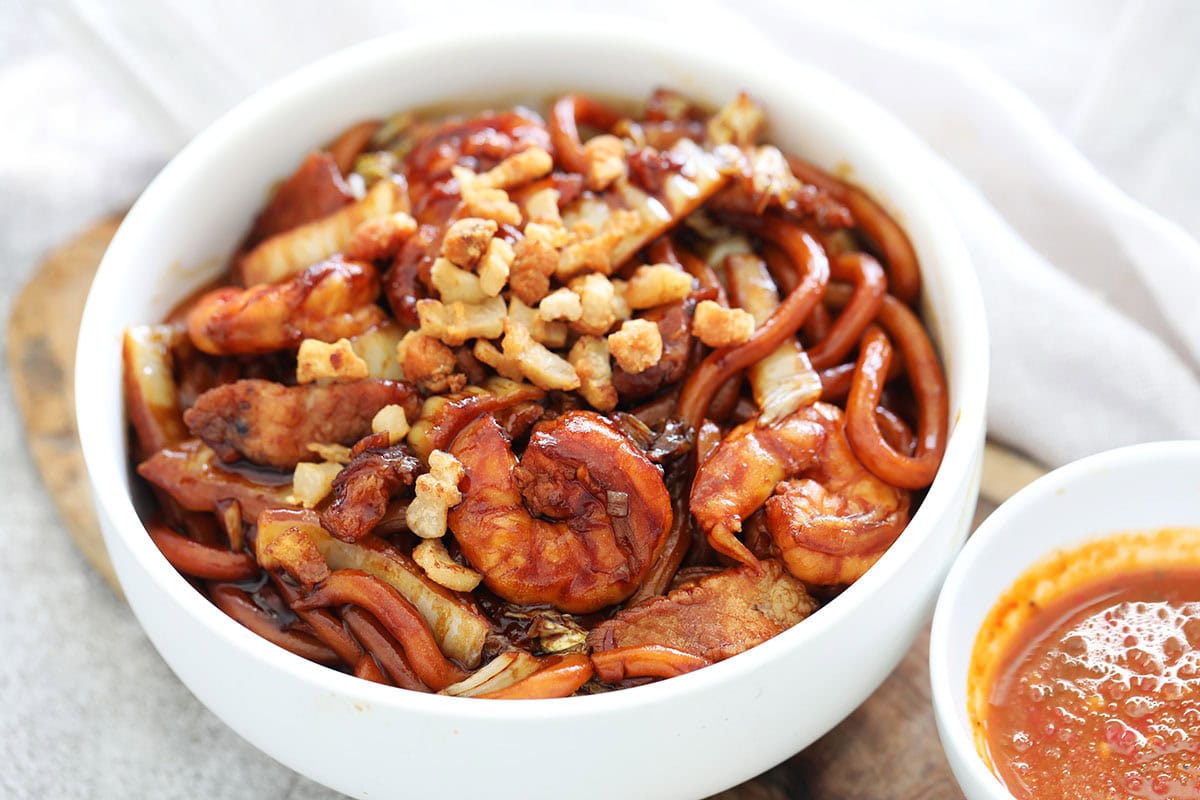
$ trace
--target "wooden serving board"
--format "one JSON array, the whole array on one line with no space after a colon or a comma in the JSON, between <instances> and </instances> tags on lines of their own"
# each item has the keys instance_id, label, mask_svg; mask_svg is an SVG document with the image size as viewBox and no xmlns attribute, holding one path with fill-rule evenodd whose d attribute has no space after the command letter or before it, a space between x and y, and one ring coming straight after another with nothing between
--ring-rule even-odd
<instances>
[{"instance_id":1,"label":"wooden serving board","mask_svg":"<svg viewBox=\"0 0 1200 800\"><path fill-rule=\"evenodd\" d=\"M33 460L64 521L66 530L87 560L119 595L120 589L96 521L75 422L74 391L75 348L85 300L98 265L122 218L116 215L92 226L55 250L41 263L14 303L9 321L7 347L11 380L18 408L23 417Z\"/></svg>"},{"instance_id":2,"label":"wooden serving board","mask_svg":"<svg viewBox=\"0 0 1200 800\"><path fill-rule=\"evenodd\" d=\"M8 356L14 393L28 433L28 442L36 465L74 543L118 595L120 591L96 522L75 424L73 374L76 337L88 288L101 258L121 219L114 217L95 224L50 254L15 301L8 327ZM956 800L962 797L945 760L936 732L928 682L928 633L927 629L888 680L859 708L830 733L793 758L750 781L719 795L720 800L883 800ZM975 525L1001 501L1041 473L1041 468L991 443L985 454L982 494Z\"/></svg>"}]
</instances>

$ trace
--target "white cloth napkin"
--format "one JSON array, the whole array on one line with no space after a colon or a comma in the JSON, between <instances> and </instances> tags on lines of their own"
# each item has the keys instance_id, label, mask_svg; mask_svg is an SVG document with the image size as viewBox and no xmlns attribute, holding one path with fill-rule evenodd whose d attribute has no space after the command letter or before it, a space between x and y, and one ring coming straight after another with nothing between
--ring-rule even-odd
<instances>
[{"instance_id":1,"label":"white cloth napkin","mask_svg":"<svg viewBox=\"0 0 1200 800\"><path fill-rule=\"evenodd\" d=\"M962 52L855 21L834 20L786 3L761 0L726 5L715 1L689 4L687 17L739 38L751 37L830 71L880 102L922 136L932 149L925 170L945 200L968 245L985 292L993 359L989 412L990 434L1051 465L1113 446L1154 439L1200 436L1200 325L1200 247L1179 228L1135 202L1095 171L1026 99ZM326 3L248 4L231 0L202 4L175 1L110 5L96 0L74 0L60 6L60 18L83 54L100 66L170 152L249 92L316 56L381 32L415 24L484 23L495 12L489 3L437 5L362 1L333 9ZM670 20L680 13L678 4L621 2L609 5L639 16ZM518 6L535 15L557 13L553 4ZM1120 71L1114 88L1093 84L1094 95L1121 91ZM1105 126L1096 100L1090 113ZM1199 29L1200 16L1183 15Z\"/></svg>"}]
</instances>

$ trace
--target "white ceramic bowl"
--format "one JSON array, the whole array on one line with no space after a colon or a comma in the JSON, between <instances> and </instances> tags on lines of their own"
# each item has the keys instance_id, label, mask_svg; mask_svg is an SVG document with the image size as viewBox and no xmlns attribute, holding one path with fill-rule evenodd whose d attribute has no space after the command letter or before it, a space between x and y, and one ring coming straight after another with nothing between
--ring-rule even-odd
<instances>
[{"instance_id":1,"label":"white ceramic bowl","mask_svg":"<svg viewBox=\"0 0 1200 800\"><path fill-rule=\"evenodd\" d=\"M1012 796L989 769L976 750L967 707L967 677L976 636L993 605L1025 571L1049 554L1109 535L1184 526L1200 526L1200 440L1137 445L1102 453L1060 468L1029 485L999 507L976 531L954 564L939 596L932 627L930 649L932 693L939 733L952 770L969 800L1010 800Z\"/></svg>"},{"instance_id":2,"label":"white ceramic bowl","mask_svg":"<svg viewBox=\"0 0 1200 800\"><path fill-rule=\"evenodd\" d=\"M163 658L202 702L246 739L291 768L356 797L456 796L696 797L746 780L802 749L859 705L893 668L914 639L973 513L982 447L988 352L981 298L965 249L919 168L925 156L920 144L892 118L826 75L767 53L647 25L592 19L569 25L438 35L401 35L363 43L305 69L247 100L195 139L157 177L128 215L104 259L84 314L77 359L78 425L106 543L130 604ZM799 627L743 655L678 679L606 695L537 701L489 702L412 693L369 683L311 664L269 644L224 616L172 569L144 533L132 502L120 384L120 335L127 325L160 319L174 303L217 273L274 180L288 173L307 150L357 119L448 100L482 103L547 98L566 89L640 98L659 85L672 86L719 104L745 88L766 105L774 141L827 167L843 164L897 215L911 237L924 267L926 311L947 366L953 427L942 470L905 534L863 579Z\"/></svg>"}]
</instances>

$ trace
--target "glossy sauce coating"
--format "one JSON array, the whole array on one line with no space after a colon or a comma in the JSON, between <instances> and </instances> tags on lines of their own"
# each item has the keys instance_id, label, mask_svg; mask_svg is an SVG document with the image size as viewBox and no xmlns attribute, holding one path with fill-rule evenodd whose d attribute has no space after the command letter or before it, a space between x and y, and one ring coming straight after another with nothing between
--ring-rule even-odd
<instances>
[{"instance_id":1,"label":"glossy sauce coating","mask_svg":"<svg viewBox=\"0 0 1200 800\"><path fill-rule=\"evenodd\" d=\"M920 284L915 255L899 227L862 192L806 164L761 141L766 112L744 93L718 109L705 109L672 90L656 90L640 113L577 94L556 99L549 120L524 107L454 116L417 112L358 122L306 158L274 191L222 279L177 308L165 323L131 327L124 340L124 382L140 474L160 504L149 534L164 556L237 622L289 651L364 679L459 697L528 698L588 694L673 677L737 655L799 623L871 565L900 533L937 468L948 432L944 375L914 310ZM882 355L865 365L868 336Z\"/></svg>"},{"instance_id":2,"label":"glossy sauce coating","mask_svg":"<svg viewBox=\"0 0 1200 800\"><path fill-rule=\"evenodd\" d=\"M1018 798L1200 798L1200 566L1144 570L1110 577L1084 585L1038 609L1003 657L991 688L985 722L987 752L1002 783Z\"/></svg>"}]
</instances>

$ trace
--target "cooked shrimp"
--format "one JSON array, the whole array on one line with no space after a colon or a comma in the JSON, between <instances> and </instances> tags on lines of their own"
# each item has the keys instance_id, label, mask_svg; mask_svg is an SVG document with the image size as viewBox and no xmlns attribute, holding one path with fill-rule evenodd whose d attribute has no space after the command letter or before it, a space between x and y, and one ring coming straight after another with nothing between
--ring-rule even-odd
<instances>
[{"instance_id":1,"label":"cooked shrimp","mask_svg":"<svg viewBox=\"0 0 1200 800\"><path fill-rule=\"evenodd\" d=\"M810 467L824 440L825 428L804 408L771 425L761 425L757 417L735 428L717 447L698 469L690 497L691 509L713 548L727 556L748 565L758 564L758 560L736 536L745 520L765 503L780 483Z\"/></svg>"},{"instance_id":2,"label":"cooked shrimp","mask_svg":"<svg viewBox=\"0 0 1200 800\"><path fill-rule=\"evenodd\" d=\"M865 468L855 455L847 439L845 417L838 407L818 402L808 410L809 417L823 425L826 435L812 467L799 478L782 483L766 504L767 528L789 571L798 578L814 585L848 584L862 576L904 529L909 517L910 493L883 482Z\"/></svg>"},{"instance_id":3,"label":"cooked shrimp","mask_svg":"<svg viewBox=\"0 0 1200 800\"><path fill-rule=\"evenodd\" d=\"M765 504L768 530L790 573L811 584L826 585L852 583L869 568L895 539L907 523L910 501L909 493L882 482L862 466L847 442L844 413L835 406L818 402L771 426L762 427L753 419L733 431L699 469L692 493L692 511L718 551L751 565L758 561L734 535L748 515ZM803 437L788 450L784 434ZM744 463L741 473L732 471Z\"/></svg>"},{"instance_id":4,"label":"cooked shrimp","mask_svg":"<svg viewBox=\"0 0 1200 800\"><path fill-rule=\"evenodd\" d=\"M187 315L188 334L199 350L215 355L260 354L297 346L306 337L332 342L340 338L358 335L383 321L385 314L374 302L380 293L380 280L373 265L336 256L311 266L292 279L276 284L264 284L244 289L226 287L209 292L198 300Z\"/></svg>"},{"instance_id":5,"label":"cooked shrimp","mask_svg":"<svg viewBox=\"0 0 1200 800\"><path fill-rule=\"evenodd\" d=\"M603 417L592 412L574 411L536 427L520 463L494 415L483 415L461 431L450 451L464 466L463 501L449 513L449 525L464 554L492 591L508 601L525 604L548 603L570 613L586 613L623 601L635 591L658 556L672 522L671 501L660 471L627 436L619 432Z\"/></svg>"}]
</instances>

